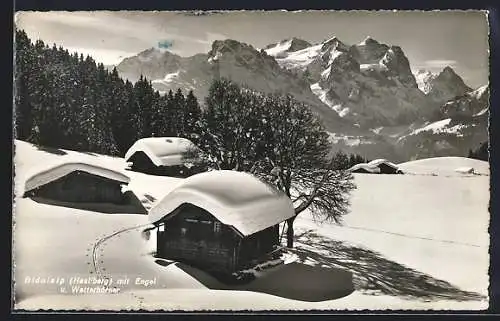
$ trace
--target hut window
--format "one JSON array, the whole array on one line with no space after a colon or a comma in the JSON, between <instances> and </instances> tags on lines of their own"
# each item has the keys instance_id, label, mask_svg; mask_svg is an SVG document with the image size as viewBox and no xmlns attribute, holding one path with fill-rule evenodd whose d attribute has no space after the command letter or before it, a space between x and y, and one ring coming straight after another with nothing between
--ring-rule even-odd
<instances>
[{"instance_id":1,"label":"hut window","mask_svg":"<svg viewBox=\"0 0 500 321\"><path fill-rule=\"evenodd\" d=\"M159 232L164 232L165 230L165 225L163 224L159 225L158 228Z\"/></svg>"},{"instance_id":2,"label":"hut window","mask_svg":"<svg viewBox=\"0 0 500 321\"><path fill-rule=\"evenodd\" d=\"M214 222L213 229L214 227L214 232L219 233L221 229L221 223L219 222Z\"/></svg>"}]
</instances>

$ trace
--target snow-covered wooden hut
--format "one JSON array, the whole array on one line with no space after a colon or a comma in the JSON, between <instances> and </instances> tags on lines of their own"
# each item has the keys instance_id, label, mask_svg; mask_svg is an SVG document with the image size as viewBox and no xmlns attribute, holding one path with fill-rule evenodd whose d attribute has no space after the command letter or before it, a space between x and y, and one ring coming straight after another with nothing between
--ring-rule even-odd
<instances>
[{"instance_id":1,"label":"snow-covered wooden hut","mask_svg":"<svg viewBox=\"0 0 500 321\"><path fill-rule=\"evenodd\" d=\"M234 271L272 251L279 242L279 224L294 215L294 208L290 199L284 194L250 174L240 172L223 170L202 173L191 176L169 193L150 210L149 219L157 228L157 256L162 258L183 261L215 271Z\"/></svg>"},{"instance_id":2,"label":"snow-covered wooden hut","mask_svg":"<svg viewBox=\"0 0 500 321\"><path fill-rule=\"evenodd\" d=\"M25 181L24 192L24 197L38 197L60 201L78 203L101 203L122 204L124 201L124 195L122 192L122 186L128 184L130 180L129 177L119 172L92 164L75 162L65 162L44 169L32 175Z\"/></svg>"},{"instance_id":3,"label":"snow-covered wooden hut","mask_svg":"<svg viewBox=\"0 0 500 321\"><path fill-rule=\"evenodd\" d=\"M205 169L201 160L197 155L199 151L198 147L188 139L177 137L150 137L140 139L133 144L125 154L125 158L126 162L131 163L130 169L134 171L155 175L186 177L198 172L204 171Z\"/></svg>"},{"instance_id":4,"label":"snow-covered wooden hut","mask_svg":"<svg viewBox=\"0 0 500 321\"><path fill-rule=\"evenodd\" d=\"M363 163L357 164L350 168L349 171L355 173L359 173L382 174L402 174L402 172L397 165L385 159L377 159L367 163Z\"/></svg>"}]
</instances>

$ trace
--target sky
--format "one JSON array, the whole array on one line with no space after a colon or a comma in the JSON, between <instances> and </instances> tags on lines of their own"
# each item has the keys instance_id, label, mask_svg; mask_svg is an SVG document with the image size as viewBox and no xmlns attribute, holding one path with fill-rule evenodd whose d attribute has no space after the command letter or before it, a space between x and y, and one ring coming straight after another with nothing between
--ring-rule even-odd
<instances>
[{"instance_id":1,"label":"sky","mask_svg":"<svg viewBox=\"0 0 500 321\"><path fill-rule=\"evenodd\" d=\"M464 80L470 86L474 88L488 83L489 71L488 22L485 12L473 11L313 11L288 12L284 11L244 11L222 12L197 16L182 12L103 11L85 12L55 12L18 12L15 19L16 27L25 30L33 41L40 39L49 44L61 45L69 50L91 55L96 61L109 65L117 64L126 57L132 56L146 49L166 44L171 46L169 50L182 56L189 56L199 53L208 53L214 40L233 39L250 44L257 48L289 38L294 37L317 43L335 36L348 45L357 44L369 36L383 43L400 46L408 58L413 71L424 69L437 72L450 65Z\"/></svg>"}]
</instances>

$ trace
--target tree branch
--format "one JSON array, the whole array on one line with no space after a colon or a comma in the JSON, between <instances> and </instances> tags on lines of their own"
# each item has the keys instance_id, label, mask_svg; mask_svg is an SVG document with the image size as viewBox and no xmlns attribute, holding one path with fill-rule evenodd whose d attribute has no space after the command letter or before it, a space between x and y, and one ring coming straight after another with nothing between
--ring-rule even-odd
<instances>
[{"instance_id":1,"label":"tree branch","mask_svg":"<svg viewBox=\"0 0 500 321\"><path fill-rule=\"evenodd\" d=\"M325 181L329 175L328 176L329 172L330 171L326 170L320 182L315 186L313 190L309 195L304 202L303 202L296 208L295 209L295 215L298 215L308 207L309 207L314 200L318 191L322 186Z\"/></svg>"}]
</instances>

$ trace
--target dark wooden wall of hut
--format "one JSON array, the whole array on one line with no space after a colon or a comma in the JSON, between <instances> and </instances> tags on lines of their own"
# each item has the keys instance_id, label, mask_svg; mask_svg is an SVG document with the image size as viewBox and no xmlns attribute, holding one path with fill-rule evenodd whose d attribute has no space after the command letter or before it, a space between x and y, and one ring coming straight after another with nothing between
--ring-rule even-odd
<instances>
[{"instance_id":1,"label":"dark wooden wall of hut","mask_svg":"<svg viewBox=\"0 0 500 321\"><path fill-rule=\"evenodd\" d=\"M384 163L382 163L378 166L380 169L380 173L385 174L397 174L398 172L398 170L393 167L388 165Z\"/></svg>"},{"instance_id":2,"label":"dark wooden wall of hut","mask_svg":"<svg viewBox=\"0 0 500 321\"><path fill-rule=\"evenodd\" d=\"M135 153L130 157L128 161L132 163L130 170L152 175L175 177L179 177L184 178L201 172L206 171L206 165L200 164L194 167L190 168L181 165L175 166L156 166L144 152L140 151Z\"/></svg>"},{"instance_id":3,"label":"dark wooden wall of hut","mask_svg":"<svg viewBox=\"0 0 500 321\"><path fill-rule=\"evenodd\" d=\"M81 171L76 171L33 190L28 192L26 196L33 197L39 197L68 202L89 203L105 203L122 204L125 200L121 186L123 183Z\"/></svg>"},{"instance_id":4,"label":"dark wooden wall of hut","mask_svg":"<svg viewBox=\"0 0 500 321\"><path fill-rule=\"evenodd\" d=\"M275 225L264 230L258 232L247 237L242 239L241 242L238 253L238 260L241 264L239 265L245 265L245 263L249 263L253 260L257 259L273 250L273 247L279 243L279 226Z\"/></svg>"},{"instance_id":5,"label":"dark wooden wall of hut","mask_svg":"<svg viewBox=\"0 0 500 321\"><path fill-rule=\"evenodd\" d=\"M185 204L178 208L171 218L166 221L164 226L159 228L157 242L157 255L163 258L187 262L207 269L214 268L217 270L231 270L236 263L235 258L235 251L238 241L238 237L232 229L222 224L214 217L211 214L200 208L190 204Z\"/></svg>"},{"instance_id":6,"label":"dark wooden wall of hut","mask_svg":"<svg viewBox=\"0 0 500 321\"><path fill-rule=\"evenodd\" d=\"M223 224L207 211L190 204L184 204L171 214L171 218L161 223L158 230L157 245L157 256L167 259L182 261L195 265L208 270L230 272L247 265L250 261L270 252L278 242L278 226L274 226L244 238L231 227Z\"/></svg>"}]
</instances>

